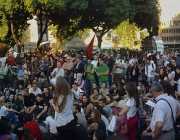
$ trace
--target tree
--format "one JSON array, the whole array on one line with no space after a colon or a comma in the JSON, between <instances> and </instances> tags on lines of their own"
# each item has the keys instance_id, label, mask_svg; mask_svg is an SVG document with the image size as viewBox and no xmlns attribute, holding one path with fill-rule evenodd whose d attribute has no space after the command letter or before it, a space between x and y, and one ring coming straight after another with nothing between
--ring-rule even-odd
<instances>
[{"instance_id":1,"label":"tree","mask_svg":"<svg viewBox=\"0 0 180 140\"><path fill-rule=\"evenodd\" d=\"M161 11L159 4L159 0L130 0L131 6L130 12L131 14L129 18L131 23L136 23L138 27L142 29L146 28L151 35L153 34L156 35L159 33L157 33L159 24L160 23L159 20L160 11Z\"/></svg>"},{"instance_id":2,"label":"tree","mask_svg":"<svg viewBox=\"0 0 180 140\"><path fill-rule=\"evenodd\" d=\"M82 16L82 20L80 26L83 28L89 28L93 30L96 34L98 41L98 46L101 49L102 38L109 30L114 28L120 24L120 22L121 22L129 17L129 11L130 5L129 0L88 0L88 9L84 12Z\"/></svg>"},{"instance_id":3,"label":"tree","mask_svg":"<svg viewBox=\"0 0 180 140\"><path fill-rule=\"evenodd\" d=\"M27 22L28 16L29 18L29 13L24 5L24 2L20 0L0 0L0 24L1 22L0 29L0 33L1 31L0 37L0 41L8 45L12 45L17 44L17 49L18 53L20 53L23 42L24 32L28 25Z\"/></svg>"},{"instance_id":4,"label":"tree","mask_svg":"<svg viewBox=\"0 0 180 140\"><path fill-rule=\"evenodd\" d=\"M113 33L116 38L117 36L117 44L121 44L119 45L123 48L133 49L134 46L138 44L135 44L142 39L144 39L147 35L148 37L148 33L146 29L140 30L140 28L138 28L138 26L134 23L129 23L129 20L126 20L124 21L117 26L117 28L116 28L111 32ZM137 34L140 33L140 39L137 38Z\"/></svg>"}]
</instances>

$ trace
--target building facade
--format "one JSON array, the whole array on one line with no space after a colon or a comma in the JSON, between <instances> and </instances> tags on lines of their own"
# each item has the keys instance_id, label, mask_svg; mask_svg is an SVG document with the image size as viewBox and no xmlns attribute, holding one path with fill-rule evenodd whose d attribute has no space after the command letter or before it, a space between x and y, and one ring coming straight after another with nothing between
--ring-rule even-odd
<instances>
[{"instance_id":1,"label":"building facade","mask_svg":"<svg viewBox=\"0 0 180 140\"><path fill-rule=\"evenodd\" d=\"M178 50L180 53L180 0L159 0L160 5L161 9L161 17L160 15L161 29L160 36L162 37L165 48L165 50Z\"/></svg>"}]
</instances>

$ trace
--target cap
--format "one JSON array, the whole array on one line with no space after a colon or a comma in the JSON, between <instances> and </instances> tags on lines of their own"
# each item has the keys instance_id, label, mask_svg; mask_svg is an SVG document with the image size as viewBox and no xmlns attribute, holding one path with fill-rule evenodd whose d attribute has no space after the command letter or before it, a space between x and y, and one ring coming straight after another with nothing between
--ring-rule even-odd
<instances>
[{"instance_id":1,"label":"cap","mask_svg":"<svg viewBox=\"0 0 180 140\"><path fill-rule=\"evenodd\" d=\"M162 85L158 82L153 82L150 89L151 91L154 90L158 92L163 91L163 89Z\"/></svg>"}]
</instances>

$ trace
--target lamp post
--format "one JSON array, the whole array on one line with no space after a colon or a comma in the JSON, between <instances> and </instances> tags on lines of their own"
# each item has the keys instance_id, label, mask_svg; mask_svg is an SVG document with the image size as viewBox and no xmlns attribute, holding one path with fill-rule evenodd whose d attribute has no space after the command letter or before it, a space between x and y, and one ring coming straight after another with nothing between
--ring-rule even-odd
<instances>
[{"instance_id":1,"label":"lamp post","mask_svg":"<svg viewBox=\"0 0 180 140\"><path fill-rule=\"evenodd\" d=\"M174 57L175 55L175 39L174 41Z\"/></svg>"}]
</instances>

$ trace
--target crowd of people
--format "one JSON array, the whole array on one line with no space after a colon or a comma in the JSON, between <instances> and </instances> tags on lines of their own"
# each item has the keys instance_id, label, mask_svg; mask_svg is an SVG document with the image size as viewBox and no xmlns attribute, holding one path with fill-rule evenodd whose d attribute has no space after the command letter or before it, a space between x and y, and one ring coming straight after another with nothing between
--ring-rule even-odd
<instances>
[{"instance_id":1,"label":"crowd of people","mask_svg":"<svg viewBox=\"0 0 180 140\"><path fill-rule=\"evenodd\" d=\"M173 126L178 126L180 122L180 65L179 60L180 56L176 53L170 52L167 54L162 55L151 52L151 53L146 52L141 60L136 52L131 52L127 51L126 53L107 51L97 52L89 58L83 50L75 52L71 51L65 51L61 53L39 55L38 53L34 52L25 53L24 57L16 61L13 59L7 59L5 63L0 62L0 140L85 140L154 140L175 140L178 136L178 128Z\"/></svg>"}]
</instances>

